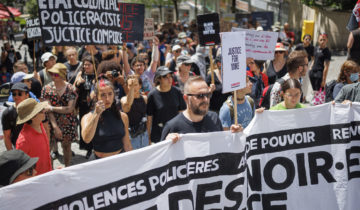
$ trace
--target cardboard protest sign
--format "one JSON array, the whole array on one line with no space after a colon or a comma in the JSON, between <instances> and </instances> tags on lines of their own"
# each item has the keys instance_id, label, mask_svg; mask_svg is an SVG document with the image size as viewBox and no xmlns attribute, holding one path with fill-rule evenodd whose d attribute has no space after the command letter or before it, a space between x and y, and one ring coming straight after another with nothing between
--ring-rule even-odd
<instances>
[{"instance_id":1,"label":"cardboard protest sign","mask_svg":"<svg viewBox=\"0 0 360 210\"><path fill-rule=\"evenodd\" d=\"M144 40L152 40L155 34L154 23L154 19L152 18L145 18L144 23Z\"/></svg>"},{"instance_id":2,"label":"cardboard protest sign","mask_svg":"<svg viewBox=\"0 0 360 210\"><path fill-rule=\"evenodd\" d=\"M29 41L40 39L41 39L41 31L39 18L34 18L36 19L27 19L26 22L26 29L27 37Z\"/></svg>"},{"instance_id":3,"label":"cardboard protest sign","mask_svg":"<svg viewBox=\"0 0 360 210\"><path fill-rule=\"evenodd\" d=\"M246 32L246 56L249 57L253 58L256 60L271 60L274 58L274 54L276 43L277 43L278 33L274 32L262 31L251 30L239 28L234 28L233 26L232 31L242 31Z\"/></svg>"},{"instance_id":4,"label":"cardboard protest sign","mask_svg":"<svg viewBox=\"0 0 360 210\"><path fill-rule=\"evenodd\" d=\"M212 13L214 14L198 15L197 18L198 31L199 37L200 45L205 46L210 46L220 44L220 34L219 36L220 31L219 16L217 13Z\"/></svg>"},{"instance_id":5,"label":"cardboard protest sign","mask_svg":"<svg viewBox=\"0 0 360 210\"><path fill-rule=\"evenodd\" d=\"M222 67L223 71L222 76L223 85L222 92L225 93L234 91L238 89L244 88L246 85L246 63L245 40L245 32L224 32L221 37L222 45L221 51L222 53Z\"/></svg>"},{"instance_id":6,"label":"cardboard protest sign","mask_svg":"<svg viewBox=\"0 0 360 210\"><path fill-rule=\"evenodd\" d=\"M144 14L144 5L139 4L119 3L113 0L76 1L52 0L38 0L40 22L43 41L45 45L82 45L86 44L107 45L115 45L122 44L123 40L127 42L137 40L142 40L143 36Z\"/></svg>"}]
</instances>

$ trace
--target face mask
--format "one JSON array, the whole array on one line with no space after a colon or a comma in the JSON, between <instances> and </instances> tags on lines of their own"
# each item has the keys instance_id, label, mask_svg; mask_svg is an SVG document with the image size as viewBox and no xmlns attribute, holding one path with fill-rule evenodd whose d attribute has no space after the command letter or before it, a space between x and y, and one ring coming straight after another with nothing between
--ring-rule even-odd
<instances>
[{"instance_id":1,"label":"face mask","mask_svg":"<svg viewBox=\"0 0 360 210\"><path fill-rule=\"evenodd\" d=\"M353 82L357 82L359 79L359 74L357 73L352 73L350 76L350 80Z\"/></svg>"}]
</instances>

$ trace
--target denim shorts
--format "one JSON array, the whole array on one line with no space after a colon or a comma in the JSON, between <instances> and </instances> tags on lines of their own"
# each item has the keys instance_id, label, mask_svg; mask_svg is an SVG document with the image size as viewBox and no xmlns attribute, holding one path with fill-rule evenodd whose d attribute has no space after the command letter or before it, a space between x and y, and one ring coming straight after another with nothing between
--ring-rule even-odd
<instances>
[{"instance_id":1,"label":"denim shorts","mask_svg":"<svg viewBox=\"0 0 360 210\"><path fill-rule=\"evenodd\" d=\"M133 149L138 149L149 145L149 139L147 131L145 131L145 132L139 135L134 138L130 137L131 142Z\"/></svg>"}]
</instances>

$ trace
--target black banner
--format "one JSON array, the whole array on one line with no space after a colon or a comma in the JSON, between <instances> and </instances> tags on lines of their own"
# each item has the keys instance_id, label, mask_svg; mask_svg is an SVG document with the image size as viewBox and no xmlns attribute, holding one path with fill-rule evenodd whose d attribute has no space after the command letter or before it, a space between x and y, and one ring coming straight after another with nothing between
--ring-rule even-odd
<instances>
[{"instance_id":1,"label":"black banner","mask_svg":"<svg viewBox=\"0 0 360 210\"><path fill-rule=\"evenodd\" d=\"M72 1L56 0L38 0L40 22L42 37L45 45L82 45L86 44L105 45L117 45L123 42L130 42L143 39L144 16L145 10L142 4L119 3L115 0L104 0L84 1L76 0Z\"/></svg>"},{"instance_id":2,"label":"black banner","mask_svg":"<svg viewBox=\"0 0 360 210\"><path fill-rule=\"evenodd\" d=\"M41 39L41 31L39 18L34 18L36 19L27 19L26 22L26 27L27 37L29 41Z\"/></svg>"},{"instance_id":3,"label":"black banner","mask_svg":"<svg viewBox=\"0 0 360 210\"><path fill-rule=\"evenodd\" d=\"M360 141L360 121L353 121L346 124L339 124L329 125L314 127L295 129L278 131L269 133L265 133L253 135L247 137L246 147L247 157L254 155L266 154L275 152L279 152L288 150L308 148L317 146L321 146L335 144L344 144L348 143L352 141Z\"/></svg>"},{"instance_id":4,"label":"black banner","mask_svg":"<svg viewBox=\"0 0 360 210\"><path fill-rule=\"evenodd\" d=\"M216 12L212 14L200 15L197 16L197 21L199 37L200 45L205 46L209 46L216 45L220 44L220 34L219 36L220 31L219 16Z\"/></svg>"}]
</instances>

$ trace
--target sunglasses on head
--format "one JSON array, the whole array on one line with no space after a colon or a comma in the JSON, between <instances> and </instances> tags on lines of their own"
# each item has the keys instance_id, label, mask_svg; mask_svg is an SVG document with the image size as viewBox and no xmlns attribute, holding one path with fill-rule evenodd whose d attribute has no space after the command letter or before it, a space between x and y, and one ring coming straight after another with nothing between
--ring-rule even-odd
<instances>
[{"instance_id":1,"label":"sunglasses on head","mask_svg":"<svg viewBox=\"0 0 360 210\"><path fill-rule=\"evenodd\" d=\"M213 93L203 93L199 94L187 94L185 95L192 96L193 96L197 98L198 99L204 99L205 97L210 98L212 94Z\"/></svg>"},{"instance_id":2,"label":"sunglasses on head","mask_svg":"<svg viewBox=\"0 0 360 210\"><path fill-rule=\"evenodd\" d=\"M50 71L50 75L55 77L59 77L60 75L57 73L51 73Z\"/></svg>"}]
</instances>

